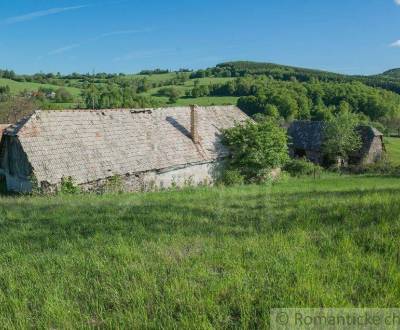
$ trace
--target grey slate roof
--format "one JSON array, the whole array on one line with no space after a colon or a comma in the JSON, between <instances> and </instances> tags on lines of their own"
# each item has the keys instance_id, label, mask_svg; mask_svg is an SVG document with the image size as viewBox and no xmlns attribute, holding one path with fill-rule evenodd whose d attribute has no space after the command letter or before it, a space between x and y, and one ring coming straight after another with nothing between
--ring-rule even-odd
<instances>
[{"instance_id":1,"label":"grey slate roof","mask_svg":"<svg viewBox=\"0 0 400 330\"><path fill-rule=\"evenodd\" d=\"M295 121L288 127L288 135L290 136L292 147L296 149L300 149L312 151L320 151L323 141L324 137L323 133L324 129L324 122L320 121ZM375 128L371 126L365 125L361 125L357 127L357 129L361 136L364 147L368 149L374 137L383 136L383 134Z\"/></svg>"},{"instance_id":2,"label":"grey slate roof","mask_svg":"<svg viewBox=\"0 0 400 330\"><path fill-rule=\"evenodd\" d=\"M293 148L314 151L320 151L323 140L324 122L320 121L295 121L288 127L288 133Z\"/></svg>"},{"instance_id":3,"label":"grey slate roof","mask_svg":"<svg viewBox=\"0 0 400 330\"><path fill-rule=\"evenodd\" d=\"M375 137L379 136L383 136L383 134L375 128L371 126L363 125L361 125L357 127L357 129L358 131L364 139L371 139L371 140Z\"/></svg>"},{"instance_id":4,"label":"grey slate roof","mask_svg":"<svg viewBox=\"0 0 400 330\"><path fill-rule=\"evenodd\" d=\"M213 107L198 107L198 112L200 144L194 144L190 137L190 107L131 110L127 109L107 110L79 110L37 111L30 117L7 129L4 134L17 136L39 182L46 181L52 184L59 183L62 177L72 176L78 184L118 175L122 175L153 170L160 170L187 164L207 162L227 155L227 149L220 143L219 130L230 127L236 122L247 120L247 116L235 106L215 106Z\"/></svg>"}]
</instances>

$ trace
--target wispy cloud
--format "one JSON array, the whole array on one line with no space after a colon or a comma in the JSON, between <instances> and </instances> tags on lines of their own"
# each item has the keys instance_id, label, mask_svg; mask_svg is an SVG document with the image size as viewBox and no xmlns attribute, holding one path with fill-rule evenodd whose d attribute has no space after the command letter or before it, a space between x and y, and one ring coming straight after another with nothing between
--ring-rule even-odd
<instances>
[{"instance_id":1,"label":"wispy cloud","mask_svg":"<svg viewBox=\"0 0 400 330\"><path fill-rule=\"evenodd\" d=\"M46 9L48 10L37 11L18 16L15 16L7 18L1 21L2 24L13 24L28 21L42 17L43 17L69 11L76 10L90 6L88 5L81 5L79 6L61 7Z\"/></svg>"},{"instance_id":2,"label":"wispy cloud","mask_svg":"<svg viewBox=\"0 0 400 330\"><path fill-rule=\"evenodd\" d=\"M144 28L146 29L126 30L115 31L104 33L97 37L97 39L113 36L120 35L126 35L140 33L151 32L155 29L153 28Z\"/></svg>"},{"instance_id":3,"label":"wispy cloud","mask_svg":"<svg viewBox=\"0 0 400 330\"><path fill-rule=\"evenodd\" d=\"M394 42L389 45L391 47L396 48L400 48L400 40L398 40ZM400 3L400 0L399 1Z\"/></svg>"},{"instance_id":4,"label":"wispy cloud","mask_svg":"<svg viewBox=\"0 0 400 330\"><path fill-rule=\"evenodd\" d=\"M64 53L73 49L77 48L81 46L81 44L75 43L77 44L73 44L58 48L53 50L48 53L48 55L55 55L59 54Z\"/></svg>"},{"instance_id":5,"label":"wispy cloud","mask_svg":"<svg viewBox=\"0 0 400 330\"><path fill-rule=\"evenodd\" d=\"M86 40L84 41L75 43L52 50L48 52L48 55L55 55L64 53L80 47L86 45L104 38L121 35L126 35L133 34L150 32L154 30L154 28L146 28L142 29L120 30L107 32Z\"/></svg>"},{"instance_id":6,"label":"wispy cloud","mask_svg":"<svg viewBox=\"0 0 400 330\"><path fill-rule=\"evenodd\" d=\"M394 2L398 5L400 5L400 0L394 0Z\"/></svg>"}]
</instances>

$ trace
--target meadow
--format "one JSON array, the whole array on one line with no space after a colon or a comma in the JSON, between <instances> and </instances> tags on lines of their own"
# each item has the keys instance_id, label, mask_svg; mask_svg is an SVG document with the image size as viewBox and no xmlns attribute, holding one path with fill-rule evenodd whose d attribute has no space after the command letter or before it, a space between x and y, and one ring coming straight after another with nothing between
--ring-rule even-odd
<instances>
[{"instance_id":1,"label":"meadow","mask_svg":"<svg viewBox=\"0 0 400 330\"><path fill-rule=\"evenodd\" d=\"M384 139L385 145L385 147L389 156L391 162L395 165L400 165L400 137L385 137Z\"/></svg>"},{"instance_id":2,"label":"meadow","mask_svg":"<svg viewBox=\"0 0 400 330\"><path fill-rule=\"evenodd\" d=\"M60 88L60 86L49 84L44 84L32 82L18 82L13 80L2 78L0 78L0 86L9 86L12 94L17 94L23 91L36 91L40 88L52 88L50 89L56 90ZM80 95L81 91L80 89L73 87L65 87L74 97L78 97Z\"/></svg>"},{"instance_id":3,"label":"meadow","mask_svg":"<svg viewBox=\"0 0 400 330\"><path fill-rule=\"evenodd\" d=\"M400 230L400 178L325 174L318 178L289 178L272 185L203 188L138 194L92 195L62 195L50 197L0 197L0 323L3 328L69 328L87 327L111 328L176 328L199 329L220 328L268 328L270 307L362 307L400 307L400 247L398 241Z\"/></svg>"},{"instance_id":4,"label":"meadow","mask_svg":"<svg viewBox=\"0 0 400 330\"><path fill-rule=\"evenodd\" d=\"M180 85L165 85L161 87L153 88L145 92L140 94L144 96L151 96L161 104L172 106L185 106L191 104L197 104L201 106L216 105L236 104L238 97L228 96L216 97L218 96L207 96L195 98L189 98L185 97L185 92L193 88L196 80L201 85L218 84L234 79L232 78L225 78L214 77L210 78L191 79ZM45 84L29 82L20 82L8 79L0 78L0 86L9 86L13 95L15 95L23 91L36 91L40 88L51 88L56 91L60 86L49 84ZM74 98L74 102L68 103L54 103L52 109L56 110L57 109L82 107L82 102L81 95L82 89L78 87L72 87L67 86L63 88L68 90ZM126 80L147 78L151 82L159 83L168 81L176 77L176 73L170 73L166 74L140 75L141 74L130 75L125 76ZM159 95L159 90L166 87L173 87L180 91L182 95L175 103L169 103L168 97ZM82 84L77 80L70 79L68 83L74 83L78 86Z\"/></svg>"}]
</instances>

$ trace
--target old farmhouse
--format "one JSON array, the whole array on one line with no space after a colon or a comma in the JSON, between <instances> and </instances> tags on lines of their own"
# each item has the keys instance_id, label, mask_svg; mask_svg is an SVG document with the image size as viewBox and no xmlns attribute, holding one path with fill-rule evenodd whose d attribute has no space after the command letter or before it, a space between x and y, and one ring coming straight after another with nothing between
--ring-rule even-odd
<instances>
[{"instance_id":1,"label":"old farmhouse","mask_svg":"<svg viewBox=\"0 0 400 330\"><path fill-rule=\"evenodd\" d=\"M35 184L47 192L57 190L64 178L70 178L84 190L97 190L105 186L110 178L120 177L125 191L141 191L156 187L167 188L176 185L209 183L213 182L221 160L228 155L228 150L221 144L220 131L248 118L241 110L234 106L195 107L196 106L132 110L127 109L109 110L84 110L38 111L18 123L7 128L4 132L0 148L0 175L6 183L7 190L17 192L29 192Z\"/></svg>"},{"instance_id":2,"label":"old farmhouse","mask_svg":"<svg viewBox=\"0 0 400 330\"><path fill-rule=\"evenodd\" d=\"M324 122L320 121L294 121L288 129L288 133L290 140L290 155L295 158L305 157L314 163L323 164L324 162L322 148L324 137ZM369 126L359 126L357 129L361 137L362 147L350 157L350 164L368 164L373 163L381 159L384 151L383 134L373 127Z\"/></svg>"}]
</instances>

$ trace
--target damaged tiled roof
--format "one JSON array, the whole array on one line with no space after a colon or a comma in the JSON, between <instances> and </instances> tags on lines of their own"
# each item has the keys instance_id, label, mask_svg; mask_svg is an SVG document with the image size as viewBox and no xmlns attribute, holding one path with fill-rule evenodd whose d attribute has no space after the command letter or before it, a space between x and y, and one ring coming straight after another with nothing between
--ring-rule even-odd
<instances>
[{"instance_id":1,"label":"damaged tiled roof","mask_svg":"<svg viewBox=\"0 0 400 330\"><path fill-rule=\"evenodd\" d=\"M190 137L190 107L181 107L134 110L125 109L109 110L83 110L37 111L27 119L7 129L4 134L17 136L39 182L46 181L52 184L60 182L61 178L70 176L79 184L113 176L155 170L160 170L182 165L211 161L227 155L227 149L221 144L219 136L220 129L231 127L236 122L247 120L247 116L235 106L214 106L212 107L198 107L198 133L201 141L196 145Z\"/></svg>"},{"instance_id":2,"label":"damaged tiled roof","mask_svg":"<svg viewBox=\"0 0 400 330\"><path fill-rule=\"evenodd\" d=\"M323 139L324 122L320 121L294 121L288 129L288 134L290 138L290 143L292 144L293 148L306 150L319 151L321 147Z\"/></svg>"},{"instance_id":3,"label":"damaged tiled roof","mask_svg":"<svg viewBox=\"0 0 400 330\"><path fill-rule=\"evenodd\" d=\"M313 151L320 151L321 149L324 138L324 134L325 122L321 121L314 121L298 120L300 121L295 121L289 126L288 130L288 134L290 138L290 142L293 148L298 149ZM369 148L370 144L375 136L382 136L384 135L375 128L371 126L363 125L359 125L357 128L358 133L360 134L364 144Z\"/></svg>"}]
</instances>

